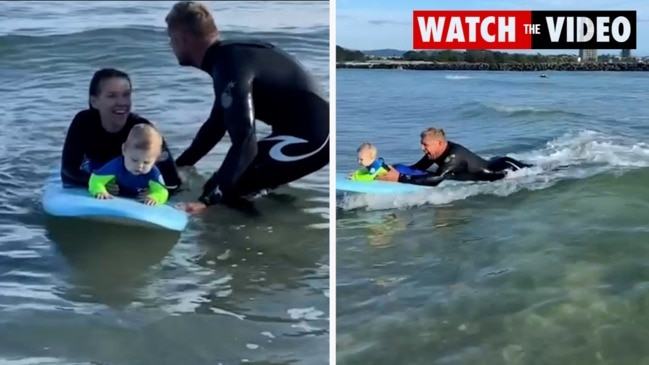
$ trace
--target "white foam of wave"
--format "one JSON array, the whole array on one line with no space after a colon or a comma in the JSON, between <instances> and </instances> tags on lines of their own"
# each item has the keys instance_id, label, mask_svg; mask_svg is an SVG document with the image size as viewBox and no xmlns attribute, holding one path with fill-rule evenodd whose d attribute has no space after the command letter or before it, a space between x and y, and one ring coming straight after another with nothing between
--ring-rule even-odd
<instances>
[{"instance_id":1,"label":"white foam of wave","mask_svg":"<svg viewBox=\"0 0 649 365\"><path fill-rule=\"evenodd\" d=\"M445 79L450 80L461 80L472 79L475 78L467 75L445 75Z\"/></svg>"},{"instance_id":2,"label":"white foam of wave","mask_svg":"<svg viewBox=\"0 0 649 365\"><path fill-rule=\"evenodd\" d=\"M376 195L370 194L348 195L341 200L338 205L345 210L364 208L370 210L378 210L409 207L423 205L443 205L478 195L486 194L498 196L507 196L522 190L537 190L549 188L560 181L571 179L582 179L605 172L649 166L649 143L635 142L626 137L605 135L594 131L582 131L576 134L568 134L547 143L543 148L527 152L508 155L536 166L510 173L506 178L492 183L484 182L472 183L448 181L429 191L400 195ZM552 170L559 167L562 169Z\"/></svg>"},{"instance_id":3,"label":"white foam of wave","mask_svg":"<svg viewBox=\"0 0 649 365\"><path fill-rule=\"evenodd\" d=\"M289 315L291 319L295 320L299 319L310 320L322 320L321 316L325 313L312 307L308 308L292 308L287 310L287 314Z\"/></svg>"},{"instance_id":4,"label":"white foam of wave","mask_svg":"<svg viewBox=\"0 0 649 365\"><path fill-rule=\"evenodd\" d=\"M551 112L552 110L550 109L531 106L516 106L500 104L488 104L482 103L483 106L489 109L502 113L513 114L511 113L530 112Z\"/></svg>"},{"instance_id":5,"label":"white foam of wave","mask_svg":"<svg viewBox=\"0 0 649 365\"><path fill-rule=\"evenodd\" d=\"M68 360L60 359L52 357L33 357L29 358L17 359L4 358L0 357L0 364L5 365L91 365L97 363L91 362L72 362Z\"/></svg>"},{"instance_id":6,"label":"white foam of wave","mask_svg":"<svg viewBox=\"0 0 649 365\"><path fill-rule=\"evenodd\" d=\"M287 313L292 320L298 320L299 322L292 324L291 327L307 332L315 332L324 329L313 326L313 321L329 321L329 318L324 318L322 317L325 313L312 307L308 308L296 308L288 309Z\"/></svg>"}]
</instances>

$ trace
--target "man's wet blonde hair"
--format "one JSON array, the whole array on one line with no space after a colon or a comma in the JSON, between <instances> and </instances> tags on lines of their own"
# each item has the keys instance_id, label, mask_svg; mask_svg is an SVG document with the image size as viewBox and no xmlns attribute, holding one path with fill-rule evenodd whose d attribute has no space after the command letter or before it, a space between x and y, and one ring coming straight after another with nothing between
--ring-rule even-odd
<instances>
[{"instance_id":1,"label":"man's wet blonde hair","mask_svg":"<svg viewBox=\"0 0 649 365\"><path fill-rule=\"evenodd\" d=\"M163 139L160 133L152 125L141 123L132 127L125 143L125 149L135 149L145 151L162 150Z\"/></svg>"},{"instance_id":2,"label":"man's wet blonde hair","mask_svg":"<svg viewBox=\"0 0 649 365\"><path fill-rule=\"evenodd\" d=\"M205 37L218 36L218 30L213 17L208 7L202 3L194 1L182 1L176 3L169 12L165 19L169 30L174 30L182 28L197 37Z\"/></svg>"},{"instance_id":3,"label":"man's wet blonde hair","mask_svg":"<svg viewBox=\"0 0 649 365\"><path fill-rule=\"evenodd\" d=\"M378 153L378 152L376 147L370 143L363 143L358 147L357 152L357 153L361 153L359 152L366 150L370 151L371 157L375 159Z\"/></svg>"},{"instance_id":4,"label":"man's wet blonde hair","mask_svg":"<svg viewBox=\"0 0 649 365\"><path fill-rule=\"evenodd\" d=\"M426 129L421 132L420 137L421 139L433 137L431 138L440 138L444 140L446 139L445 133L443 129L439 128L441 129L431 127Z\"/></svg>"}]
</instances>

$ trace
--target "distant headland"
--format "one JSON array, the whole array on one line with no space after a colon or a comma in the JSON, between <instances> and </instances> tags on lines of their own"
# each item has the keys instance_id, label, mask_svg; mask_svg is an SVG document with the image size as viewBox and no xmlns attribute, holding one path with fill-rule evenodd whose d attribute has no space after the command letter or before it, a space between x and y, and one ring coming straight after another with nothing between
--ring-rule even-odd
<instances>
[{"instance_id":1,"label":"distant headland","mask_svg":"<svg viewBox=\"0 0 649 365\"><path fill-rule=\"evenodd\" d=\"M481 51L453 51L449 50L432 52L422 51L402 51L389 49L363 52L356 50L352 50L336 46L336 68L368 69L438 70L451 71L649 71L649 63L637 58L622 58L617 56L604 54L598 56L596 61L581 62L576 55L565 54L551 55L511 53L485 50Z\"/></svg>"}]
</instances>

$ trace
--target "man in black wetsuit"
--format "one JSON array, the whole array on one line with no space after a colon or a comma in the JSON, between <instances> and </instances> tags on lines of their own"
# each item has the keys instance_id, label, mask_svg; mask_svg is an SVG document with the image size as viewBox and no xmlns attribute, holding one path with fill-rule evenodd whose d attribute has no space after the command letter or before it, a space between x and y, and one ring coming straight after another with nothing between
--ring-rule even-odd
<instances>
[{"instance_id":1,"label":"man in black wetsuit","mask_svg":"<svg viewBox=\"0 0 649 365\"><path fill-rule=\"evenodd\" d=\"M200 129L190 146L176 161L177 166L191 166L208 153L227 132L232 144L220 168L207 181L198 202L189 203L180 207L190 212L196 212L216 203L227 203L242 197L292 182L323 168L329 163L329 104L321 94L314 80L292 56L271 44L254 41L222 41L211 14L205 5L195 2L180 2L175 4L166 18L167 28L173 50L180 65L196 67L210 74L213 80L215 100L210 116ZM257 141L255 119L272 126L272 134Z\"/></svg>"},{"instance_id":2,"label":"man in black wetsuit","mask_svg":"<svg viewBox=\"0 0 649 365\"><path fill-rule=\"evenodd\" d=\"M443 129L429 128L420 134L422 149L426 155L409 168L421 171L427 171L433 164L437 165L436 171L420 175L412 175L401 173L392 168L385 174L376 178L379 180L430 186L436 186L446 179L464 181L494 181L504 178L507 171L513 171L532 166L521 162L509 157L497 157L488 161L480 157L466 148L456 143L447 140Z\"/></svg>"}]
</instances>

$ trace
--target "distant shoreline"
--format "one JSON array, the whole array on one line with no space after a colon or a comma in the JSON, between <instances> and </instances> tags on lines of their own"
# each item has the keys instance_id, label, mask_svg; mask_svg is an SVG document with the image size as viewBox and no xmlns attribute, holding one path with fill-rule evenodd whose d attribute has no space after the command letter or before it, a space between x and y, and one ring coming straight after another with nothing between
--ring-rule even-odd
<instances>
[{"instance_id":1,"label":"distant shoreline","mask_svg":"<svg viewBox=\"0 0 649 365\"><path fill-rule=\"evenodd\" d=\"M379 60L381 61L345 62L336 62L336 69L391 69L414 70L437 71L525 71L529 72L548 71L603 71L626 72L636 72L649 71L649 63L627 63L623 62L603 63L490 63L443 62L416 61L394 60Z\"/></svg>"}]
</instances>

